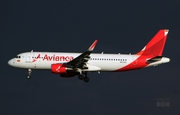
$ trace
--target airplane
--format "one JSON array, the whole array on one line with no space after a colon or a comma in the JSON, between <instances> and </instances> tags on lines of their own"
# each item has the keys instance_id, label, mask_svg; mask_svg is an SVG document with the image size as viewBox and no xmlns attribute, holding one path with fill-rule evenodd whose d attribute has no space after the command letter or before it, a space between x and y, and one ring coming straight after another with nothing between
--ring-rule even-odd
<instances>
[{"instance_id":1,"label":"airplane","mask_svg":"<svg viewBox=\"0 0 180 115\"><path fill-rule=\"evenodd\" d=\"M62 77L68 78L73 77L77 75L80 80L84 80L85 82L89 82L90 79L87 77L87 73L90 72L104 72L102 71L111 72L117 72L133 70L144 68L152 66L156 66L160 64L167 63L170 61L170 58L164 57L162 55L164 47L169 30L167 29L162 29L158 31L158 32L148 43L142 50L137 53L133 54L119 54L121 53L114 54L96 53L92 53L98 41L99 40L95 40L92 45L88 48L88 50L82 53L78 53L56 52L34 52L33 50L30 52L21 53L16 56L16 57L9 60L8 63L10 66L18 68L26 69L28 70L28 74L27 78L30 79L31 77L32 70L51 70L51 72L55 74L59 74Z\"/></svg>"}]
</instances>

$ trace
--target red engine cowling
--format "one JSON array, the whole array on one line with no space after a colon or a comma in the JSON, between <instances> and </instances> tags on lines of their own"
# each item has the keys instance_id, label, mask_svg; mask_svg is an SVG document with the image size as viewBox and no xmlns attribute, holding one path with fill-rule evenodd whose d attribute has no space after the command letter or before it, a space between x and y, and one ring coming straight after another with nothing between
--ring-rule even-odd
<instances>
[{"instance_id":1,"label":"red engine cowling","mask_svg":"<svg viewBox=\"0 0 180 115\"><path fill-rule=\"evenodd\" d=\"M51 68L52 73L59 74L60 74L61 77L66 77L66 78L70 77L74 77L76 74L73 72L67 72L67 68L66 65L60 64L53 64L52 63Z\"/></svg>"},{"instance_id":2,"label":"red engine cowling","mask_svg":"<svg viewBox=\"0 0 180 115\"><path fill-rule=\"evenodd\" d=\"M63 74L67 72L67 68L66 65L60 64L53 64L52 63L51 68L52 73L59 74Z\"/></svg>"}]
</instances>

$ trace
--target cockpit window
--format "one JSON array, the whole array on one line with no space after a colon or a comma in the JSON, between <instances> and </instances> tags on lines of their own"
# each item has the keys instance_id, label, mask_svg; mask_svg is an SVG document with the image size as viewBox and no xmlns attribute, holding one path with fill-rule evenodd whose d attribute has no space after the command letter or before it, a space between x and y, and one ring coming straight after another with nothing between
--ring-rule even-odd
<instances>
[{"instance_id":1,"label":"cockpit window","mask_svg":"<svg viewBox=\"0 0 180 115\"><path fill-rule=\"evenodd\" d=\"M17 56L14 58L21 58L21 56Z\"/></svg>"}]
</instances>

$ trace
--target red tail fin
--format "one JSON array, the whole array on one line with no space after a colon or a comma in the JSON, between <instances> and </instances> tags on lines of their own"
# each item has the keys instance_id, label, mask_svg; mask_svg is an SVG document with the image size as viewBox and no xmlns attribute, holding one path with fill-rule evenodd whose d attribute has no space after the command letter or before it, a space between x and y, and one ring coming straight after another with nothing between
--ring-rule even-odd
<instances>
[{"instance_id":1,"label":"red tail fin","mask_svg":"<svg viewBox=\"0 0 180 115\"><path fill-rule=\"evenodd\" d=\"M149 42L141 51L136 54L140 55L147 55L158 56L162 56L163 51L166 40L168 33L169 30L165 29L166 30L159 30L159 31Z\"/></svg>"}]
</instances>

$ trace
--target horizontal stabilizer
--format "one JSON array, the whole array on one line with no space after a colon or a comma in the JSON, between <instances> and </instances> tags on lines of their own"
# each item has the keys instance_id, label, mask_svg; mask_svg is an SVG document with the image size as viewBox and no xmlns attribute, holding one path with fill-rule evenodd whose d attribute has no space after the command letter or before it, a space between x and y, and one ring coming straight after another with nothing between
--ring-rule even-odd
<instances>
[{"instance_id":1,"label":"horizontal stabilizer","mask_svg":"<svg viewBox=\"0 0 180 115\"><path fill-rule=\"evenodd\" d=\"M156 62L161 60L162 58L162 56L156 56L156 57L149 59L146 61L148 64Z\"/></svg>"}]
</instances>

